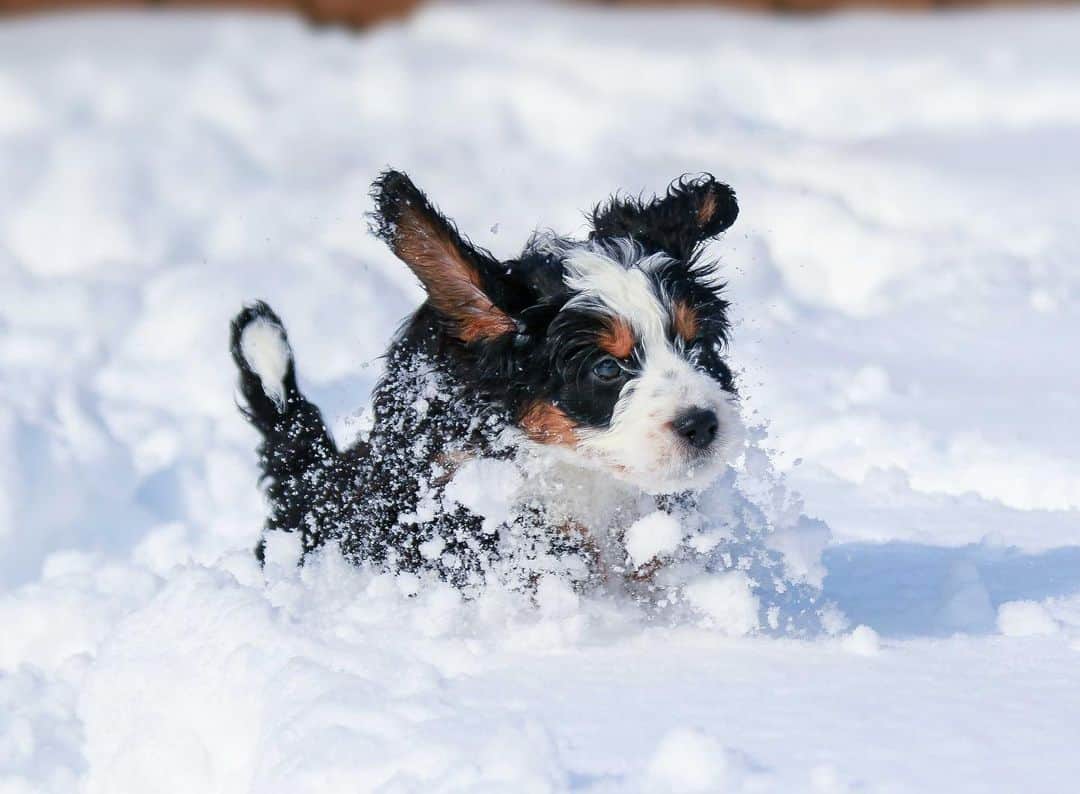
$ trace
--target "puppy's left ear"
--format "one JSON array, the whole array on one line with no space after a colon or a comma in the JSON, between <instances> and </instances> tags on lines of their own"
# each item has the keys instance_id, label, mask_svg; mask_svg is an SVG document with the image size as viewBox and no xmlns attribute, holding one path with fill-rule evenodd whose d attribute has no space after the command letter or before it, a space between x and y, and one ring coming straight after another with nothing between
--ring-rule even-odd
<instances>
[{"instance_id":1,"label":"puppy's left ear","mask_svg":"<svg viewBox=\"0 0 1080 794\"><path fill-rule=\"evenodd\" d=\"M721 233L733 224L739 212L734 191L727 185L718 181L710 173L696 176L683 176L672 183L664 196L649 200L614 197L606 204L599 205L592 213L593 232L589 238L631 237L651 252L662 252L680 260L688 260L700 243Z\"/></svg>"},{"instance_id":2,"label":"puppy's left ear","mask_svg":"<svg viewBox=\"0 0 1080 794\"><path fill-rule=\"evenodd\" d=\"M434 208L427 198L403 172L387 170L375 182L371 191L377 207L373 217L373 229L420 280L428 295L428 300L450 333L466 343L488 340L517 330L517 323L495 303L499 287L499 263L489 255L475 248L459 234L454 225Z\"/></svg>"}]
</instances>

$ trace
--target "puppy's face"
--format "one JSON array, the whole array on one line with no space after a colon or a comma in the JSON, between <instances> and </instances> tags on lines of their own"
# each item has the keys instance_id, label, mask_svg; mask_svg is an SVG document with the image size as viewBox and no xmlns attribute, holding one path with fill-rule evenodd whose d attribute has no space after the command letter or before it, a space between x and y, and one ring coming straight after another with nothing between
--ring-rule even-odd
<instances>
[{"instance_id":1,"label":"puppy's face","mask_svg":"<svg viewBox=\"0 0 1080 794\"><path fill-rule=\"evenodd\" d=\"M713 267L701 259L701 243L729 227L738 211L730 189L708 177L675 182L664 197L648 202L615 199L593 212L593 232L585 242L544 235L532 239L520 258L502 264L466 243L403 175L390 172L376 184L378 230L421 279L456 351L473 366L479 390L504 402L527 439L586 465L599 467L652 493L675 491L704 486L721 471L741 439L732 375L722 356L727 331L726 306Z\"/></svg>"},{"instance_id":2,"label":"puppy's face","mask_svg":"<svg viewBox=\"0 0 1080 794\"><path fill-rule=\"evenodd\" d=\"M543 341L530 359L529 367L546 369L550 376L520 413L522 429L535 441L566 448L584 461L606 467L616 475L652 492L679 490L706 484L723 468L740 437L731 373L721 356L726 327L724 306L710 272L689 266L662 252L649 253L627 237L575 245L546 239L536 247L559 259L566 299L543 333Z\"/></svg>"}]
</instances>

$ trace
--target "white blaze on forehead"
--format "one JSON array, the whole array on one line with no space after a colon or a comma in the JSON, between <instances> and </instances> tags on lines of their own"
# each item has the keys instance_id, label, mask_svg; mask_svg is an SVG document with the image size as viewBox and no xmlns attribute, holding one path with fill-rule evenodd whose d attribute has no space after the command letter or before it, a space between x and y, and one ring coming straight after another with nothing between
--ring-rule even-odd
<instances>
[{"instance_id":1,"label":"white blaze on forehead","mask_svg":"<svg viewBox=\"0 0 1080 794\"><path fill-rule=\"evenodd\" d=\"M259 377L264 391L280 408L284 406L285 394L283 381L288 367L290 352L281 327L265 318L258 318L245 327L242 333L240 345L241 351L248 366Z\"/></svg>"},{"instance_id":2,"label":"white blaze on forehead","mask_svg":"<svg viewBox=\"0 0 1080 794\"><path fill-rule=\"evenodd\" d=\"M578 294L566 304L569 308L592 307L601 308L626 320L646 347L666 344L665 328L668 321L668 313L662 296L657 293L658 286L648 275L669 260L663 253L642 257L634 245L628 243L620 247L619 253L624 261L618 261L605 253L589 248L571 252L565 260L565 284Z\"/></svg>"}]
</instances>

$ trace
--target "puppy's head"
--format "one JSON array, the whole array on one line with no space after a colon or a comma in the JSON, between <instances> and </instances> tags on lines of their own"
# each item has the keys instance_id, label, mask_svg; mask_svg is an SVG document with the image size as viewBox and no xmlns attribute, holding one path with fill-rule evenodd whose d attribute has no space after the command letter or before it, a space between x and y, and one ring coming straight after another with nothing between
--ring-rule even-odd
<instances>
[{"instance_id":1,"label":"puppy's head","mask_svg":"<svg viewBox=\"0 0 1080 794\"><path fill-rule=\"evenodd\" d=\"M526 438L658 494L705 485L720 472L741 438L732 373L723 359L727 332L726 307L713 264L703 259L702 244L731 226L738 212L733 191L710 176L677 179L664 196L651 200L614 198L591 213L592 231L586 241L576 241L549 234L534 236L519 258L502 263L467 242L404 174L390 171L374 184L376 231L420 279L449 344L448 349L466 366L481 396L503 402Z\"/></svg>"}]
</instances>

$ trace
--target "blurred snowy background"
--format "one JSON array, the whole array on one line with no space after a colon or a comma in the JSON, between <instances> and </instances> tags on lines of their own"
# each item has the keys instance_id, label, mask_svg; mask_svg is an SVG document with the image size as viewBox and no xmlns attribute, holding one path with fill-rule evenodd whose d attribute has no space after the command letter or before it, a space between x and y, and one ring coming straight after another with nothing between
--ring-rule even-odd
<instances>
[{"instance_id":1,"label":"blurred snowy background","mask_svg":"<svg viewBox=\"0 0 1080 794\"><path fill-rule=\"evenodd\" d=\"M408 20L355 34L309 28L286 16L117 14L0 21L0 792L700 791L1067 792L1080 774L1080 403L1080 224L1080 10L1067 8L900 17L877 14L785 19L724 12L485 6L427 8ZM535 609L502 592L466 605L448 590L362 574L329 557L299 573L284 564L258 571L249 555L262 519L251 432L236 413L226 323L242 301L264 297L286 318L308 392L343 432L374 381L389 334L422 295L404 268L365 230L369 180L387 164L407 169L480 244L508 257L535 226L583 231L582 211L614 189L655 192L681 172L710 170L737 188L743 214L717 246L737 315L734 350L748 420L765 428L764 481L802 494L801 510L832 528L823 561L824 592L850 619L840 634L807 640L742 636L698 625L651 625L616 605L551 591Z\"/></svg>"}]
</instances>

